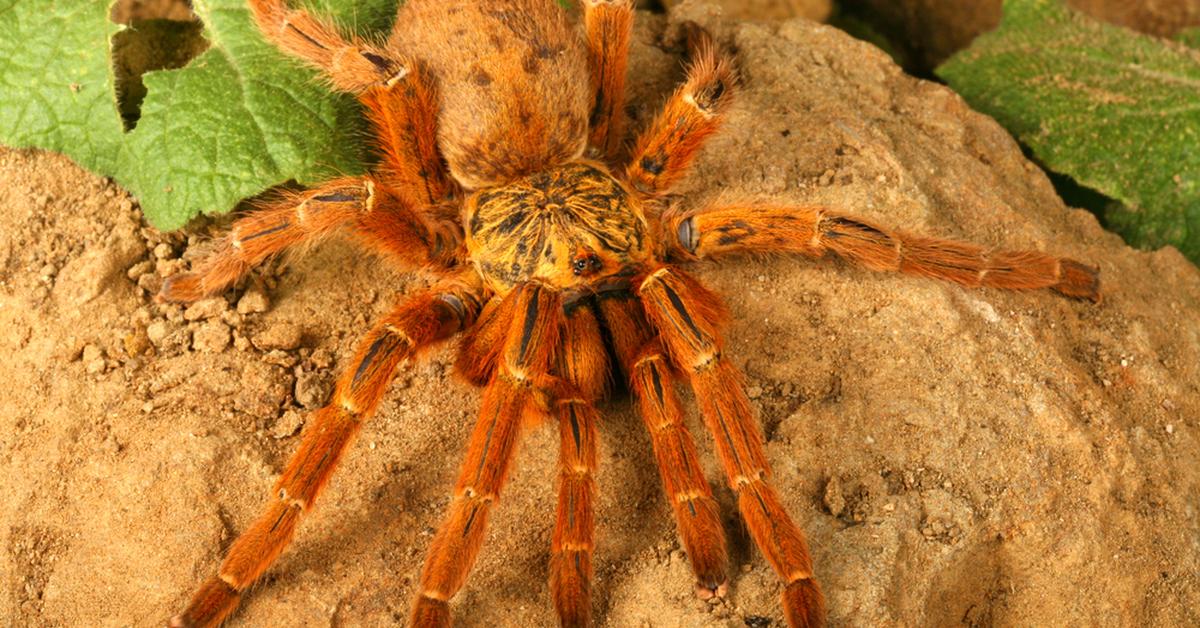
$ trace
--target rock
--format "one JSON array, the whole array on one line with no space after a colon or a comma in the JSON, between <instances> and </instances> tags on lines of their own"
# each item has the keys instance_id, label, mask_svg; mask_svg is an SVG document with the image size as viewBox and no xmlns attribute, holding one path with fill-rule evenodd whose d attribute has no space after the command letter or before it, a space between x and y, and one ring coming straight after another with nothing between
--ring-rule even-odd
<instances>
[{"instance_id":1,"label":"rock","mask_svg":"<svg viewBox=\"0 0 1200 628\"><path fill-rule=\"evenodd\" d=\"M155 320L150 323L146 329L148 340L156 347L161 346L164 340L171 332L174 326L164 320Z\"/></svg>"},{"instance_id":2,"label":"rock","mask_svg":"<svg viewBox=\"0 0 1200 628\"><path fill-rule=\"evenodd\" d=\"M971 3L958 0L845 0L843 6L863 16L885 34L894 45L900 46L919 69L928 70L935 67L955 52L967 46L978 35L994 28L1000 23L1002 0L979 0ZM1157 0L1153 2L1134 2L1127 0L1067 0L1068 5L1096 19L1160 37L1172 37L1184 28L1200 25L1200 0Z\"/></svg>"},{"instance_id":3,"label":"rock","mask_svg":"<svg viewBox=\"0 0 1200 628\"><path fill-rule=\"evenodd\" d=\"M299 347L302 339L302 330L299 326L289 323L274 323L253 336L251 340L255 347L264 351L277 350L290 351Z\"/></svg>"},{"instance_id":4,"label":"rock","mask_svg":"<svg viewBox=\"0 0 1200 628\"><path fill-rule=\"evenodd\" d=\"M294 396L297 403L309 410L316 409L325 404L329 396L331 388L329 380L322 373L315 371L299 372L296 381Z\"/></svg>"},{"instance_id":5,"label":"rock","mask_svg":"<svg viewBox=\"0 0 1200 628\"><path fill-rule=\"evenodd\" d=\"M211 319L219 317L228 310L228 304L223 297L213 297L205 298L188 305L184 312L184 319L189 322L204 319Z\"/></svg>"},{"instance_id":6,"label":"rock","mask_svg":"<svg viewBox=\"0 0 1200 628\"><path fill-rule=\"evenodd\" d=\"M122 345L127 355L131 357L139 356L143 354L151 348L151 342L147 334L147 330L139 325L131 332L122 336Z\"/></svg>"},{"instance_id":7,"label":"rock","mask_svg":"<svg viewBox=\"0 0 1200 628\"><path fill-rule=\"evenodd\" d=\"M833 11L833 0L718 0L710 4L720 7L725 19L750 20L777 20L799 18L822 22L828 19ZM663 5L669 8L681 4L678 0L663 0Z\"/></svg>"},{"instance_id":8,"label":"rock","mask_svg":"<svg viewBox=\"0 0 1200 628\"><path fill-rule=\"evenodd\" d=\"M831 516L837 517L843 512L846 504L840 482L835 475L827 481L823 495L823 503Z\"/></svg>"},{"instance_id":9,"label":"rock","mask_svg":"<svg viewBox=\"0 0 1200 628\"><path fill-rule=\"evenodd\" d=\"M270 305L268 296L261 289L255 288L249 288L242 296L239 300L236 307L237 312L241 314L255 313L259 313L267 311Z\"/></svg>"},{"instance_id":10,"label":"rock","mask_svg":"<svg viewBox=\"0 0 1200 628\"><path fill-rule=\"evenodd\" d=\"M305 423L305 416L303 412L293 409L289 409L282 414L275 422L272 427L270 433L273 438L278 439L286 438L296 434Z\"/></svg>"},{"instance_id":11,"label":"rock","mask_svg":"<svg viewBox=\"0 0 1200 628\"><path fill-rule=\"evenodd\" d=\"M219 353L227 348L231 341L231 331L229 326L219 320L209 320L201 324L193 333L193 348L199 351L210 353Z\"/></svg>"},{"instance_id":12,"label":"rock","mask_svg":"<svg viewBox=\"0 0 1200 628\"><path fill-rule=\"evenodd\" d=\"M160 319L152 322L146 328L147 338L161 353L170 354L186 351L191 343L191 331L184 326Z\"/></svg>"}]
</instances>

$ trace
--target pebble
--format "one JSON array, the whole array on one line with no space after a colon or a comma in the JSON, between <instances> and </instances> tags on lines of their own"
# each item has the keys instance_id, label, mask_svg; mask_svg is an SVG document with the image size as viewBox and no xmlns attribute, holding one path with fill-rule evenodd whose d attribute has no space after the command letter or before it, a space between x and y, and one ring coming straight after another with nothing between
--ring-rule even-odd
<instances>
[{"instance_id":1,"label":"pebble","mask_svg":"<svg viewBox=\"0 0 1200 628\"><path fill-rule=\"evenodd\" d=\"M229 326L219 320L209 320L198 327L193 334L193 346L196 350L209 353L219 353L223 351L231 344L231 331Z\"/></svg>"},{"instance_id":2,"label":"pebble","mask_svg":"<svg viewBox=\"0 0 1200 628\"><path fill-rule=\"evenodd\" d=\"M166 338L173 330L173 326L165 320L155 320L148 325L146 329L146 333L149 341L156 347L160 347Z\"/></svg>"},{"instance_id":3,"label":"pebble","mask_svg":"<svg viewBox=\"0 0 1200 628\"><path fill-rule=\"evenodd\" d=\"M304 413L293 409L289 409L275 422L271 429L270 435L276 439L281 439L289 437L295 434L304 425Z\"/></svg>"},{"instance_id":4,"label":"pebble","mask_svg":"<svg viewBox=\"0 0 1200 628\"><path fill-rule=\"evenodd\" d=\"M845 506L845 500L840 482L836 477L831 477L826 485L823 497L823 502L830 514L837 518L844 510Z\"/></svg>"},{"instance_id":5,"label":"pebble","mask_svg":"<svg viewBox=\"0 0 1200 628\"><path fill-rule=\"evenodd\" d=\"M256 313L266 312L270 305L268 297L260 290L256 288L249 288L239 300L236 307L237 312L241 314Z\"/></svg>"},{"instance_id":6,"label":"pebble","mask_svg":"<svg viewBox=\"0 0 1200 628\"><path fill-rule=\"evenodd\" d=\"M227 302L222 297L210 297L194 302L187 307L183 315L185 320L190 321L195 321L203 319L211 319L220 317L228 308Z\"/></svg>"},{"instance_id":7,"label":"pebble","mask_svg":"<svg viewBox=\"0 0 1200 628\"><path fill-rule=\"evenodd\" d=\"M145 329L139 326L122 338L122 344L127 355L131 357L142 355L150 348L151 344Z\"/></svg>"},{"instance_id":8,"label":"pebble","mask_svg":"<svg viewBox=\"0 0 1200 628\"><path fill-rule=\"evenodd\" d=\"M763 388L760 386L750 386L746 391L748 398L753 399L757 399L761 396L763 392Z\"/></svg>"},{"instance_id":9,"label":"pebble","mask_svg":"<svg viewBox=\"0 0 1200 628\"><path fill-rule=\"evenodd\" d=\"M82 361L85 366L86 371L90 374L98 374L103 372L105 368L104 352L101 348L94 344L88 344L83 348L82 355Z\"/></svg>"},{"instance_id":10,"label":"pebble","mask_svg":"<svg viewBox=\"0 0 1200 628\"><path fill-rule=\"evenodd\" d=\"M173 251L171 246L164 242L154 247L153 254L158 259L167 259L172 255Z\"/></svg>"},{"instance_id":11,"label":"pebble","mask_svg":"<svg viewBox=\"0 0 1200 628\"><path fill-rule=\"evenodd\" d=\"M299 347L302 339L302 330L299 326L288 323L275 323L253 336L251 341L256 348L266 351L271 350L291 351Z\"/></svg>"},{"instance_id":12,"label":"pebble","mask_svg":"<svg viewBox=\"0 0 1200 628\"><path fill-rule=\"evenodd\" d=\"M296 379L294 393L295 401L305 408L311 410L321 407L326 401L329 395L330 387L325 379L318 371L300 372Z\"/></svg>"}]
</instances>

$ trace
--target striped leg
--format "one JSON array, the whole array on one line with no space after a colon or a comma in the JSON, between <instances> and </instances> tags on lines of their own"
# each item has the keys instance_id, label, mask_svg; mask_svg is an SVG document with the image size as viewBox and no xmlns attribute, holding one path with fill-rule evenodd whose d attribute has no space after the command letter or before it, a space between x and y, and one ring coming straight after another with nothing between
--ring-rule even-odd
<instances>
[{"instance_id":1,"label":"striped leg","mask_svg":"<svg viewBox=\"0 0 1200 628\"><path fill-rule=\"evenodd\" d=\"M560 446L557 515L551 548L550 587L561 626L581 627L590 625L592 565L594 546L594 514L596 451L598 414L592 403L604 395L608 374L608 360L596 316L590 306L580 306L571 309L566 315L553 371L562 379L555 389L547 391L553 400L559 426Z\"/></svg>"},{"instance_id":2,"label":"striped leg","mask_svg":"<svg viewBox=\"0 0 1200 628\"><path fill-rule=\"evenodd\" d=\"M785 585L781 603L789 624L794 627L818 626L824 622L824 600L813 575L810 553L803 535L784 509L774 488L769 482L769 471L761 435L737 370L721 353L719 330L724 311L717 297L689 277L672 268L662 268L648 276L640 286L639 293L649 318L661 337L675 363L688 374L706 424L714 439L715 446L731 487L738 495L739 509L754 541Z\"/></svg>"},{"instance_id":3,"label":"striped leg","mask_svg":"<svg viewBox=\"0 0 1200 628\"><path fill-rule=\"evenodd\" d=\"M438 91L433 75L420 63L411 63L409 72L398 81L370 88L359 96L376 131L372 134L379 142L379 148L382 158L378 173L410 206L424 208L435 205L444 199L454 186L443 163L436 144L438 101Z\"/></svg>"},{"instance_id":4,"label":"striped leg","mask_svg":"<svg viewBox=\"0 0 1200 628\"><path fill-rule=\"evenodd\" d=\"M309 511L365 419L373 413L400 363L420 349L449 336L471 321L478 309L477 295L464 287L447 285L409 300L398 307L371 330L361 343L352 364L339 380L330 404L317 411L304 433L302 441L274 488L271 503L253 525L234 542L216 575L203 584L183 613L173 618L170 625L177 627L203 627L219 625L236 607L243 592L264 573L288 545L303 514Z\"/></svg>"},{"instance_id":5,"label":"striped leg","mask_svg":"<svg viewBox=\"0 0 1200 628\"><path fill-rule=\"evenodd\" d=\"M219 293L235 283L255 266L290 247L317 242L343 227L348 227L360 236L366 245L389 255L405 266L417 266L439 261L457 247L457 234L443 224L425 220L415 215L390 189L371 178L347 178L329 182L316 189L301 193L284 192L258 210L234 222L227 235L216 241L214 250L194 266L191 272L174 275L163 283L159 296L164 301L186 303Z\"/></svg>"},{"instance_id":6,"label":"striped leg","mask_svg":"<svg viewBox=\"0 0 1200 628\"><path fill-rule=\"evenodd\" d=\"M776 205L761 203L712 207L698 211L664 215L666 231L676 235L675 254L685 257L705 258L744 252L766 253L787 252L819 257L830 251L873 270L897 272L954 282L964 286L1009 289L1049 288L1068 296L1099 302L1101 298L1098 270L1077 261L1034 251L990 250L974 244L932 238L881 228L861 219L813 206Z\"/></svg>"},{"instance_id":7,"label":"striped leg","mask_svg":"<svg viewBox=\"0 0 1200 628\"><path fill-rule=\"evenodd\" d=\"M686 82L673 93L662 111L639 137L626 170L626 178L634 188L646 195L664 194L682 177L707 138L717 130L724 113L732 101L735 77L730 60L722 56L708 34L697 26L693 26L689 40L692 60L688 70Z\"/></svg>"},{"instance_id":8,"label":"striped leg","mask_svg":"<svg viewBox=\"0 0 1200 628\"><path fill-rule=\"evenodd\" d=\"M578 396L566 395L554 401L560 432L560 449L557 518L551 544L550 587L561 625L565 627L585 627L590 625L592 562L594 538L594 511L596 455L596 426L598 415L592 404Z\"/></svg>"},{"instance_id":9,"label":"striped leg","mask_svg":"<svg viewBox=\"0 0 1200 628\"><path fill-rule=\"evenodd\" d=\"M411 68L406 59L398 58L387 50L356 40L347 42L331 24L314 17L306 11L290 9L284 0L249 0L249 5L259 29L265 38L282 50L325 72L335 89L355 93L360 93L374 86L394 83L404 77Z\"/></svg>"},{"instance_id":10,"label":"striped leg","mask_svg":"<svg viewBox=\"0 0 1200 628\"><path fill-rule=\"evenodd\" d=\"M589 143L599 151L603 159L611 162L620 150L624 132L625 85L629 45L632 31L633 15L633 0L583 0L584 23L589 53L589 67L594 95L593 107L590 116L591 129Z\"/></svg>"},{"instance_id":11,"label":"striped leg","mask_svg":"<svg viewBox=\"0 0 1200 628\"><path fill-rule=\"evenodd\" d=\"M650 435L661 479L675 516L679 533L696 577L696 592L703 599L724 595L727 579L727 549L718 506L702 470L694 442L684 423L681 405L675 389L674 376L657 340L649 340L640 304L633 300L605 299L601 306L621 362L628 375L640 414Z\"/></svg>"},{"instance_id":12,"label":"striped leg","mask_svg":"<svg viewBox=\"0 0 1200 628\"><path fill-rule=\"evenodd\" d=\"M449 511L431 544L420 579L420 591L414 603L409 625L415 628L448 626L450 622L449 601L462 587L477 557L485 535L490 510L505 482L516 447L523 415L538 411L535 382L545 377L557 337L561 307L558 294L535 284L526 284L513 290L505 299L510 307L500 306L513 314L509 331L505 338L498 365L484 393L480 412L454 491Z\"/></svg>"}]
</instances>

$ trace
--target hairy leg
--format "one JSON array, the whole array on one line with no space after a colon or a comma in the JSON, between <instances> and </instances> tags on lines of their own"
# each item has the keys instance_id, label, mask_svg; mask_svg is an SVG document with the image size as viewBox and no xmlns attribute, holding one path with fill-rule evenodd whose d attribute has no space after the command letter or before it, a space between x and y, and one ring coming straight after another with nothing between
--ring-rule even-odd
<instances>
[{"instance_id":1,"label":"hairy leg","mask_svg":"<svg viewBox=\"0 0 1200 628\"><path fill-rule=\"evenodd\" d=\"M696 591L704 599L725 594L727 579L727 547L718 507L702 469L693 439L684 424L682 408L675 388L674 375L658 340L650 337L639 303L635 299L607 298L601 302L602 312L620 361L628 376L638 409L649 433L662 482L676 519L678 530L696 578Z\"/></svg>"},{"instance_id":2,"label":"hairy leg","mask_svg":"<svg viewBox=\"0 0 1200 628\"><path fill-rule=\"evenodd\" d=\"M458 246L459 235L451 223L425 219L414 214L390 189L370 177L340 179L302 193L284 192L255 211L234 222L227 235L217 241L212 252L195 264L191 272L174 275L165 281L158 297L164 301L186 303L219 293L235 283L255 266L291 247L314 244L343 227L348 227L369 247L390 257L403 266L418 266L445 262Z\"/></svg>"},{"instance_id":3,"label":"hairy leg","mask_svg":"<svg viewBox=\"0 0 1200 628\"><path fill-rule=\"evenodd\" d=\"M235 609L243 592L265 572L289 544L302 515L309 511L365 419L373 414L400 363L422 349L449 336L471 321L479 308L475 289L460 284L446 283L401 305L376 325L361 342L349 369L340 377L330 404L316 412L305 431L302 441L274 488L271 502L255 523L234 542L216 575L204 583L183 613L171 620L171 627L216 627Z\"/></svg>"},{"instance_id":4,"label":"hairy leg","mask_svg":"<svg viewBox=\"0 0 1200 628\"><path fill-rule=\"evenodd\" d=\"M589 54L589 69L594 97L590 118L591 131L588 143L598 150L603 159L611 163L618 155L624 135L625 80L633 19L633 0L583 0L584 22Z\"/></svg>"},{"instance_id":5,"label":"hairy leg","mask_svg":"<svg viewBox=\"0 0 1200 628\"><path fill-rule=\"evenodd\" d=\"M448 513L432 542L420 578L420 590L414 604L409 625L416 627L448 626L450 622L449 601L463 586L481 548L491 507L497 499L508 474L524 416L539 411L536 382L546 376L559 330L561 303L558 293L536 284L523 284L504 298L499 319L510 323L490 381L484 391L481 409L455 488Z\"/></svg>"},{"instance_id":6,"label":"hairy leg","mask_svg":"<svg viewBox=\"0 0 1200 628\"><path fill-rule=\"evenodd\" d=\"M769 482L769 471L762 437L736 367L723 356L719 331L723 317L723 309L717 297L687 276L667 266L649 275L640 285L639 294L651 322L658 331L676 365L689 375L704 420L711 433L730 486L738 495L739 509L754 541L783 582L782 605L789 624L794 627L818 626L824 622L824 600L814 577L807 542L784 508L775 489Z\"/></svg>"},{"instance_id":7,"label":"hairy leg","mask_svg":"<svg viewBox=\"0 0 1200 628\"><path fill-rule=\"evenodd\" d=\"M855 217L812 206L794 206L759 203L719 206L698 211L664 215L665 229L677 258L706 258L735 253L796 253L819 257L830 251L873 270L899 272L954 282L965 286L1016 289L1050 288L1068 296L1087 299L1097 302L1101 299L1099 271L1080 262L1035 251L994 250L973 244L932 238L887 229Z\"/></svg>"},{"instance_id":8,"label":"hairy leg","mask_svg":"<svg viewBox=\"0 0 1200 628\"><path fill-rule=\"evenodd\" d=\"M707 32L693 25L689 33L689 46L692 59L685 83L674 92L663 109L647 129L640 133L625 173L627 181L641 193L652 196L666 193L682 177L707 138L717 130L724 113L732 101L735 79L731 60L723 57Z\"/></svg>"},{"instance_id":9,"label":"hairy leg","mask_svg":"<svg viewBox=\"0 0 1200 628\"><path fill-rule=\"evenodd\" d=\"M249 5L258 26L265 38L284 51L325 72L335 89L359 94L373 86L393 84L404 78L411 68L409 60L397 56L387 50L356 40L346 41L334 26L313 16L304 10L289 8L284 0L249 0Z\"/></svg>"},{"instance_id":10,"label":"hairy leg","mask_svg":"<svg viewBox=\"0 0 1200 628\"><path fill-rule=\"evenodd\" d=\"M560 445L557 514L551 549L550 588L561 626L590 626L592 565L594 546L594 509L598 414L593 404L607 389L608 361L596 316L589 305L576 305L567 308L553 369L559 382L548 391L559 426Z\"/></svg>"},{"instance_id":11,"label":"hairy leg","mask_svg":"<svg viewBox=\"0 0 1200 628\"><path fill-rule=\"evenodd\" d=\"M444 165L437 147L438 90L433 73L421 64L414 62L407 65L411 70L397 81L372 87L360 94L359 98L366 108L382 158L377 172L379 177L395 190L410 206L422 208L433 206L443 201L455 186Z\"/></svg>"}]
</instances>

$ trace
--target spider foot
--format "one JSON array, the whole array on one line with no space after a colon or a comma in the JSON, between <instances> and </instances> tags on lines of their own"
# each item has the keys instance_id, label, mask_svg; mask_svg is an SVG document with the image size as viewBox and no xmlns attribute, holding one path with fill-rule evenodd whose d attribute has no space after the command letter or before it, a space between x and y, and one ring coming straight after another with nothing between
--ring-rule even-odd
<instances>
[{"instance_id":1,"label":"spider foot","mask_svg":"<svg viewBox=\"0 0 1200 628\"><path fill-rule=\"evenodd\" d=\"M161 303L172 303L187 304L207 296L201 288L201 277L194 273L181 273L170 276L164 280L155 300Z\"/></svg>"},{"instance_id":2,"label":"spider foot","mask_svg":"<svg viewBox=\"0 0 1200 628\"><path fill-rule=\"evenodd\" d=\"M728 590L728 580L723 580L716 584L697 582L695 586L696 595L700 599L706 601L715 598L724 598Z\"/></svg>"}]
</instances>

